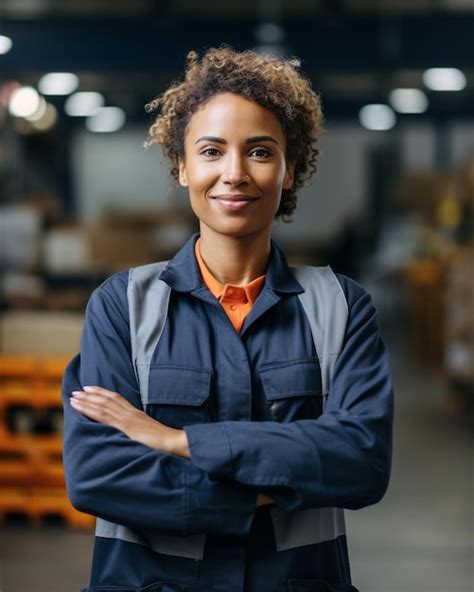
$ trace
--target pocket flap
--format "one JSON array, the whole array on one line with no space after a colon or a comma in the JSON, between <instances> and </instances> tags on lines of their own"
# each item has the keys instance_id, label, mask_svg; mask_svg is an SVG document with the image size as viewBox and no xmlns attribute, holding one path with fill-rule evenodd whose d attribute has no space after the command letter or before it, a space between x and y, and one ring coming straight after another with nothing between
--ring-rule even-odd
<instances>
[{"instance_id":1,"label":"pocket flap","mask_svg":"<svg viewBox=\"0 0 474 592\"><path fill-rule=\"evenodd\" d=\"M314 357L262 365L259 370L259 374L266 398L270 401L292 397L299 397L307 395L322 395L321 371L318 359Z\"/></svg>"},{"instance_id":2,"label":"pocket flap","mask_svg":"<svg viewBox=\"0 0 474 592\"><path fill-rule=\"evenodd\" d=\"M166 365L150 364L148 403L156 403L198 406L203 404L209 396L211 382L212 370L195 368L187 366L175 365Z\"/></svg>"}]
</instances>

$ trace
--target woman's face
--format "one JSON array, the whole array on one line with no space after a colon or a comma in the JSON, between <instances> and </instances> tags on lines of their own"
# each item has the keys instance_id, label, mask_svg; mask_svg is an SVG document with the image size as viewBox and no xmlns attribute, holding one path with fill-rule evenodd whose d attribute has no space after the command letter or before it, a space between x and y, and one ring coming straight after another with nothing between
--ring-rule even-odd
<instances>
[{"instance_id":1,"label":"woman's face","mask_svg":"<svg viewBox=\"0 0 474 592\"><path fill-rule=\"evenodd\" d=\"M179 161L179 180L181 185L189 188L191 205L200 222L201 232L214 232L230 236L241 237L265 233L270 235L272 222L280 204L282 190L292 188L294 165L285 162L286 139L279 121L272 112L252 101L233 93L222 93L213 97L194 113L187 127L184 145L185 158Z\"/></svg>"}]
</instances>

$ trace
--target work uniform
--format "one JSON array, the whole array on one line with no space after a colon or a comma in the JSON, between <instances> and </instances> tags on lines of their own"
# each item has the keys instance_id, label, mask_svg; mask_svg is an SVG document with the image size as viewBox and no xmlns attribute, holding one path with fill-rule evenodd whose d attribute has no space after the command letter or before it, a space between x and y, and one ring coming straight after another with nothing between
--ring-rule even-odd
<instances>
[{"instance_id":1,"label":"work uniform","mask_svg":"<svg viewBox=\"0 0 474 592\"><path fill-rule=\"evenodd\" d=\"M167 592L331 592L352 590L346 535L279 550L271 517L272 506L291 513L310 508L361 508L381 500L389 484L392 449L393 395L388 356L370 297L357 282L336 273L349 309L343 348L337 359L329 393L322 393L321 368L307 317L297 296L304 290L290 271L283 253L273 240L264 283L238 333L231 319L203 281L195 253L196 233L171 260L159 277L172 288L166 324L150 363L147 414L169 426L186 430L192 459L187 459L148 448L111 427L88 419L69 405L70 392L94 384L118 392L139 408L142 404L131 354L127 295L128 271L114 274L93 292L87 307L80 353L69 363L62 383L65 413L64 458L68 495L76 508L140 533L139 543L115 536L96 536L89 590ZM179 538L205 536L204 556L196 559L180 552ZM271 497L275 504L255 508L258 491ZM161 536L161 553L150 543Z\"/></svg>"}]
</instances>

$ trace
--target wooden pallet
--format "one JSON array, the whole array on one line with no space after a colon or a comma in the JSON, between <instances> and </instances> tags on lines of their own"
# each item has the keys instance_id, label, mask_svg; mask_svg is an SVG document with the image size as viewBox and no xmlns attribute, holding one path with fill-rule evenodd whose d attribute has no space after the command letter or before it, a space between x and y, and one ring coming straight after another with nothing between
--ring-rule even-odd
<instances>
[{"instance_id":1,"label":"wooden pallet","mask_svg":"<svg viewBox=\"0 0 474 592\"><path fill-rule=\"evenodd\" d=\"M33 413L42 413L49 409L57 409L62 411L61 382L68 359L57 357L9 356L0 355L0 521L4 521L10 514L23 515L31 525L39 525L49 516L59 516L70 527L92 529L95 523L95 517L78 511L71 504L66 494L62 456L62 433L57 433L47 435L31 433L13 433L8 430L11 423L8 414L12 407L23 407Z\"/></svg>"},{"instance_id":2,"label":"wooden pallet","mask_svg":"<svg viewBox=\"0 0 474 592\"><path fill-rule=\"evenodd\" d=\"M40 526L49 517L59 517L70 527L90 530L94 528L95 522L95 517L78 511L71 505L64 488L8 487L1 486L0 491L0 523L4 524L10 515L23 515L31 526Z\"/></svg>"},{"instance_id":3,"label":"wooden pallet","mask_svg":"<svg viewBox=\"0 0 474 592\"><path fill-rule=\"evenodd\" d=\"M57 486L64 486L64 475L62 459L62 435L51 435L39 436L23 434L13 436L4 430L0 430L0 485Z\"/></svg>"}]
</instances>

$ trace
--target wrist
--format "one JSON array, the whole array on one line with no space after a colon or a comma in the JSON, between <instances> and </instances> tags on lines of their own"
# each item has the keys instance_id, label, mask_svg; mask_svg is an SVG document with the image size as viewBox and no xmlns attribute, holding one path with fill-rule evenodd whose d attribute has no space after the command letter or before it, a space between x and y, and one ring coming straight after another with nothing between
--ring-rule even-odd
<instances>
[{"instance_id":1,"label":"wrist","mask_svg":"<svg viewBox=\"0 0 474 592\"><path fill-rule=\"evenodd\" d=\"M165 443L166 449L165 451L185 458L191 458L189 447L188 439L185 430L179 429L169 428L169 433Z\"/></svg>"}]
</instances>

